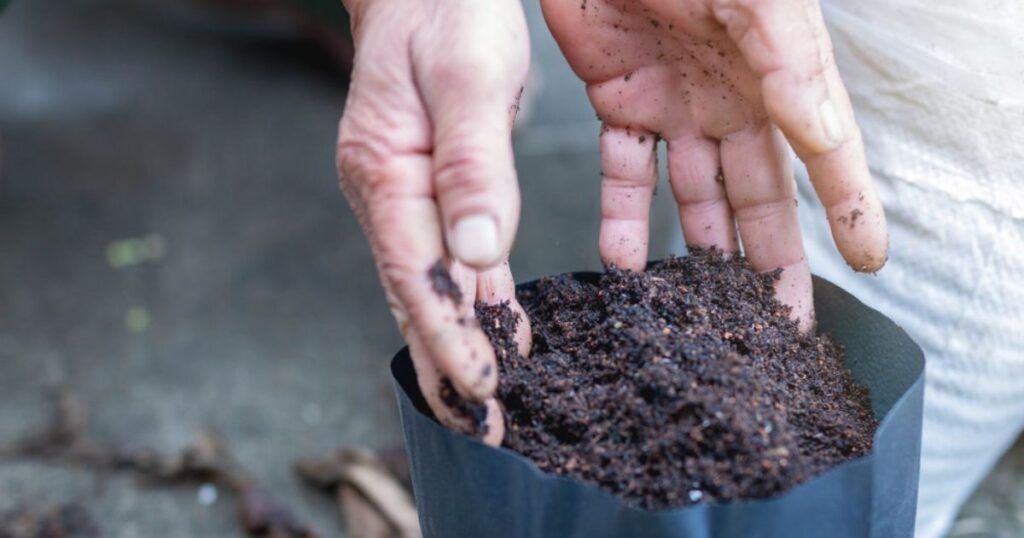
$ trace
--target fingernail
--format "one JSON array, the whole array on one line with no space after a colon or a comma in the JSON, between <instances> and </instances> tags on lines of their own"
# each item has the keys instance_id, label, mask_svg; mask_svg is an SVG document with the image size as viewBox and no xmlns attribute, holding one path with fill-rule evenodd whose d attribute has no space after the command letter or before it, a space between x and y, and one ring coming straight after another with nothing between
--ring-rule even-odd
<instances>
[{"instance_id":1,"label":"fingernail","mask_svg":"<svg viewBox=\"0 0 1024 538\"><path fill-rule=\"evenodd\" d=\"M497 226L495 221L491 216L484 214L478 214L465 217L456 222L452 230L449 240L449 247L456 258L465 263L476 266L485 266L496 262L502 254L499 243Z\"/></svg>"},{"instance_id":2,"label":"fingernail","mask_svg":"<svg viewBox=\"0 0 1024 538\"><path fill-rule=\"evenodd\" d=\"M821 124L828 143L832 146L838 145L843 139L843 134L839 114L834 104L831 99L828 99L819 106L819 112Z\"/></svg>"}]
</instances>

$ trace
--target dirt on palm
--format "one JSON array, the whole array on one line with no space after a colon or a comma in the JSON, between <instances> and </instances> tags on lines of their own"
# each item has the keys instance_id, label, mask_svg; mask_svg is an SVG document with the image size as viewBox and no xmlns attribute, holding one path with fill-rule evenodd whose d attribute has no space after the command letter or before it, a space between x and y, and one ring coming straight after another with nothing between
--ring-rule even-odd
<instances>
[{"instance_id":1,"label":"dirt on palm","mask_svg":"<svg viewBox=\"0 0 1024 538\"><path fill-rule=\"evenodd\" d=\"M857 384L842 364L843 349L827 335L801 335L787 308L774 299L773 286L780 273L758 274L741 258L724 259L719 252L692 249L688 257L670 259L639 273L612 268L594 283L581 282L567 275L542 279L535 288L518 296L532 323L533 351L529 357L520 356L512 339L518 320L508 307L477 305L477 315L500 357L499 397L507 415L505 446L533 460L543 470L575 477L618 495L639 506L656 509L713 501L764 497L781 492L837 464L869 452L877 423L872 413L867 389Z\"/></svg>"}]
</instances>

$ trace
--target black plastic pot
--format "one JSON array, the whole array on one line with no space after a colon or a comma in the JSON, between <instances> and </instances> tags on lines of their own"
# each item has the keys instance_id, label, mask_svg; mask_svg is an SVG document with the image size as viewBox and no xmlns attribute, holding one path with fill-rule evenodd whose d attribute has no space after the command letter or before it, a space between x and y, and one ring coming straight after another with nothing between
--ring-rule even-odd
<instances>
[{"instance_id":1,"label":"black plastic pot","mask_svg":"<svg viewBox=\"0 0 1024 538\"><path fill-rule=\"evenodd\" d=\"M834 335L846 348L846 364L857 380L870 387L873 411L880 420L872 454L838 466L774 498L703 505L657 512L630 507L613 495L575 480L542 472L528 460L508 450L491 448L471 438L446 430L434 420L418 387L407 350L399 352L392 364L417 503L424 536L439 538L594 538L599 537L686 538L908 538L913 535L919 467L924 361L922 351L897 325L836 286L820 278L814 278L816 310L821 329ZM596 273L574 274L580 280L594 280Z\"/></svg>"}]
</instances>

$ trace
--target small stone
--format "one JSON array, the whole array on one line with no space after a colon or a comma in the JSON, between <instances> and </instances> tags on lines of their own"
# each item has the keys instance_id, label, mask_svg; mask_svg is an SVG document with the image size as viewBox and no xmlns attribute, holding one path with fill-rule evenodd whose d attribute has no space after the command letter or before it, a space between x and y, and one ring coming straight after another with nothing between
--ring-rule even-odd
<instances>
[{"instance_id":1,"label":"small stone","mask_svg":"<svg viewBox=\"0 0 1024 538\"><path fill-rule=\"evenodd\" d=\"M209 483L205 483L200 485L197 491L197 501L200 505L207 506L211 506L217 502L219 494L218 489L214 484Z\"/></svg>"}]
</instances>

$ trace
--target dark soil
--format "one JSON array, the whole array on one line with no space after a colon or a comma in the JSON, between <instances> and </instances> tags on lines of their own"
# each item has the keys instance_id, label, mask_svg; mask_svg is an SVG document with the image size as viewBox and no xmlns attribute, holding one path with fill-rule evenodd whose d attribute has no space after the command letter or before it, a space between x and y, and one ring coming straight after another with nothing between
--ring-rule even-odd
<instances>
[{"instance_id":1,"label":"dark soil","mask_svg":"<svg viewBox=\"0 0 1024 538\"><path fill-rule=\"evenodd\" d=\"M655 509L705 502L771 496L837 464L869 452L876 425L866 388L856 384L842 364L843 349L827 335L801 335L787 308L774 300L773 285L780 273L756 274L743 259L724 260L719 253L692 249L689 257L667 260L641 274L612 268L593 285L565 276L544 278L534 289L518 296L532 323L533 351L528 359L518 355L512 336L518 319L506 306L477 306L477 315L498 352L500 371L499 397L506 409L506 447L531 459L542 469L587 481L643 507Z\"/></svg>"},{"instance_id":2,"label":"dark soil","mask_svg":"<svg viewBox=\"0 0 1024 538\"><path fill-rule=\"evenodd\" d=\"M469 401L459 395L450 379L442 378L440 383L439 394L441 401L452 410L455 415L467 419L466 425L468 429L464 432L473 437L480 438L488 433L488 427L486 422L487 414L487 409L485 405Z\"/></svg>"},{"instance_id":3,"label":"dark soil","mask_svg":"<svg viewBox=\"0 0 1024 538\"><path fill-rule=\"evenodd\" d=\"M445 266L442 260L438 260L428 271L428 278L435 293L443 298L447 298L457 305L461 303L462 299L462 293L458 286L453 280L448 270Z\"/></svg>"}]
</instances>

